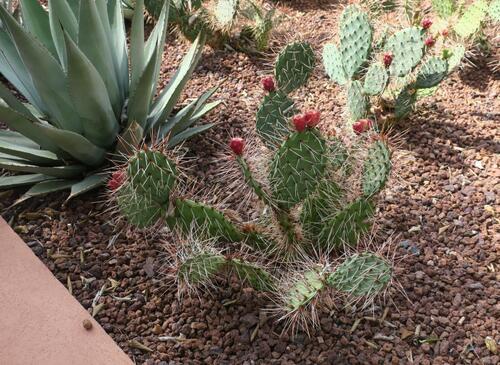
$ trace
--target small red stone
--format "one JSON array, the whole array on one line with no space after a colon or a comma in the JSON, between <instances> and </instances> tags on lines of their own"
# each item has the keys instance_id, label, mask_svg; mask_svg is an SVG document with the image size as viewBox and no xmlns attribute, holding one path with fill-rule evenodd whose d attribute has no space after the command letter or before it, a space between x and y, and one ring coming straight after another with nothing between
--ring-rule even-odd
<instances>
[{"instance_id":1,"label":"small red stone","mask_svg":"<svg viewBox=\"0 0 500 365\"><path fill-rule=\"evenodd\" d=\"M236 155L241 156L243 153L245 143L243 139L238 137L234 137L236 138L232 138L229 145L231 149Z\"/></svg>"},{"instance_id":2,"label":"small red stone","mask_svg":"<svg viewBox=\"0 0 500 365\"><path fill-rule=\"evenodd\" d=\"M424 46L430 47L434 46L435 42L435 39L431 36L427 38L424 43L426 45Z\"/></svg>"},{"instance_id":3,"label":"small red stone","mask_svg":"<svg viewBox=\"0 0 500 365\"><path fill-rule=\"evenodd\" d=\"M383 62L386 68L390 66L392 62L393 58L393 54L389 52L383 55Z\"/></svg>"},{"instance_id":4,"label":"small red stone","mask_svg":"<svg viewBox=\"0 0 500 365\"><path fill-rule=\"evenodd\" d=\"M319 124L320 118L320 112L315 110L310 110L305 113L304 116L306 120L306 125L311 128L317 126L315 125Z\"/></svg>"},{"instance_id":5,"label":"small red stone","mask_svg":"<svg viewBox=\"0 0 500 365\"><path fill-rule=\"evenodd\" d=\"M373 121L369 119L361 119L354 123L353 124L353 131L357 134L361 134L365 132L373 127Z\"/></svg>"},{"instance_id":6,"label":"small red stone","mask_svg":"<svg viewBox=\"0 0 500 365\"><path fill-rule=\"evenodd\" d=\"M306 129L307 125L307 119L305 115L301 114L299 115L295 115L292 120L295 128L298 132L302 132Z\"/></svg>"},{"instance_id":7,"label":"small red stone","mask_svg":"<svg viewBox=\"0 0 500 365\"><path fill-rule=\"evenodd\" d=\"M262 86L267 92L271 92L275 91L275 85L274 80L272 76L269 76L265 77L261 80Z\"/></svg>"},{"instance_id":8,"label":"small red stone","mask_svg":"<svg viewBox=\"0 0 500 365\"><path fill-rule=\"evenodd\" d=\"M429 29L432 25L433 23L431 19L429 18L424 18L421 23L421 24L424 30L425 29Z\"/></svg>"}]
</instances>

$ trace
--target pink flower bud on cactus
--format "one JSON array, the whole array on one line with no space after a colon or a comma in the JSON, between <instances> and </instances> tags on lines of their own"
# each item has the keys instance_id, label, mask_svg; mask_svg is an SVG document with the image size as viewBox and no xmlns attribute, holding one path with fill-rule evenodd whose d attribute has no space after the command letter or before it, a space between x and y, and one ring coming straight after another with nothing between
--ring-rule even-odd
<instances>
[{"instance_id":1,"label":"pink flower bud on cactus","mask_svg":"<svg viewBox=\"0 0 500 365\"><path fill-rule=\"evenodd\" d=\"M441 33L443 37L447 37L449 34L449 30L446 28L442 30Z\"/></svg>"},{"instance_id":2,"label":"pink flower bud on cactus","mask_svg":"<svg viewBox=\"0 0 500 365\"><path fill-rule=\"evenodd\" d=\"M392 62L393 58L393 54L389 52L388 52L383 55L383 62L386 68L390 66Z\"/></svg>"},{"instance_id":3,"label":"pink flower bud on cactus","mask_svg":"<svg viewBox=\"0 0 500 365\"><path fill-rule=\"evenodd\" d=\"M435 42L435 39L431 36L429 36L425 41L425 43L424 41L425 46L430 47L434 46Z\"/></svg>"},{"instance_id":4,"label":"pink flower bud on cactus","mask_svg":"<svg viewBox=\"0 0 500 365\"><path fill-rule=\"evenodd\" d=\"M262 86L267 92L271 92L275 91L275 85L274 80L272 76L269 76L265 77L261 80Z\"/></svg>"},{"instance_id":5,"label":"pink flower bud on cactus","mask_svg":"<svg viewBox=\"0 0 500 365\"><path fill-rule=\"evenodd\" d=\"M319 124L320 118L320 112L315 110L309 110L311 111L307 111L304 116L306 120L306 125L311 128L317 126L315 125Z\"/></svg>"},{"instance_id":6,"label":"pink flower bud on cactus","mask_svg":"<svg viewBox=\"0 0 500 365\"><path fill-rule=\"evenodd\" d=\"M302 132L306 129L307 125L307 119L305 115L301 114L299 115L295 115L292 120L295 128L298 132Z\"/></svg>"},{"instance_id":7,"label":"pink flower bud on cactus","mask_svg":"<svg viewBox=\"0 0 500 365\"><path fill-rule=\"evenodd\" d=\"M110 190L116 190L122 185L125 180L125 175L124 171L120 170L117 170L112 173L111 177L108 181L107 186Z\"/></svg>"},{"instance_id":8,"label":"pink flower bud on cactus","mask_svg":"<svg viewBox=\"0 0 500 365\"><path fill-rule=\"evenodd\" d=\"M432 25L433 23L431 19L429 18L424 18L421 23L423 29L429 29Z\"/></svg>"},{"instance_id":9,"label":"pink flower bud on cactus","mask_svg":"<svg viewBox=\"0 0 500 365\"><path fill-rule=\"evenodd\" d=\"M232 138L229 145L234 154L241 156L243 153L245 143L243 139L238 137L234 137L236 138Z\"/></svg>"},{"instance_id":10,"label":"pink flower bud on cactus","mask_svg":"<svg viewBox=\"0 0 500 365\"><path fill-rule=\"evenodd\" d=\"M361 134L365 132L373 127L373 121L369 119L361 119L354 123L353 124L353 130L357 135Z\"/></svg>"}]
</instances>

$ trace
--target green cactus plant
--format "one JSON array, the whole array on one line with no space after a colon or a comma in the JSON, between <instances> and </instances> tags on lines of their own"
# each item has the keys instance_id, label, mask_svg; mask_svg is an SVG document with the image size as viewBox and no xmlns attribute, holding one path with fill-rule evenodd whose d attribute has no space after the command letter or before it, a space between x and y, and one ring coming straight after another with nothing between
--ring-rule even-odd
<instances>
[{"instance_id":1,"label":"green cactus plant","mask_svg":"<svg viewBox=\"0 0 500 365\"><path fill-rule=\"evenodd\" d=\"M432 88L437 86L452 70L448 65L447 59L433 55L432 46L435 42L428 30L428 25L420 27L415 26L395 31L392 35L387 28L378 39L374 41L369 18L362 10L354 5L350 5L343 12L339 29L340 46L329 43L323 47L323 62L326 72L330 79L346 89L346 108L349 116L348 120L356 131L363 130L366 117L370 120L374 119L381 124L405 118L415 107L418 94L421 98Z\"/></svg>"},{"instance_id":2,"label":"green cactus plant","mask_svg":"<svg viewBox=\"0 0 500 365\"><path fill-rule=\"evenodd\" d=\"M281 282L278 273L286 267L296 267L305 256L312 260L318 252L342 252L344 245L355 247L369 231L374 213L377 195L384 187L391 171L390 152L386 143L373 129L366 132L370 138L357 138L352 148L337 137L326 138L316 127L320 120L319 112L314 111L293 115L295 102L286 94L304 84L310 75L314 57L308 44L295 43L279 55L275 67L280 68L289 67L299 82L290 83L289 77L277 82L278 90L269 79L263 85L268 92L257 114L256 129L262 149L268 149L270 156L256 170L253 159L248 158L243 138L232 138L230 146L234 154L234 166L241 174L242 182L257 199L254 207L260 212L258 220L246 222L227 211L196 200L196 195L185 189L181 178L184 173L176 166L173 159L163 155L160 151L140 150L130 159L120 186L112 192L120 211L130 223L141 228L163 223L172 233L188 239L186 252L173 268L178 281L189 288L210 286L219 275L233 275L254 288L285 298L282 308L290 315L320 299L321 292L328 288L356 297L370 297L378 291L384 290L391 277L391 272L383 269L383 258L367 252L351 256L333 271L326 267L302 272L299 278L284 296L280 292ZM297 67L298 60L309 59L306 67ZM288 57L293 49L293 60L284 63L283 57ZM356 179L361 182L354 188L352 182ZM349 171L344 170L345 165L351 165ZM212 244L203 246L208 240Z\"/></svg>"},{"instance_id":3,"label":"green cactus plant","mask_svg":"<svg viewBox=\"0 0 500 365\"><path fill-rule=\"evenodd\" d=\"M305 84L311 73L314 67L315 59L314 53L309 43L297 42L286 46L277 59L275 69L275 76L280 90L287 94Z\"/></svg>"}]
</instances>

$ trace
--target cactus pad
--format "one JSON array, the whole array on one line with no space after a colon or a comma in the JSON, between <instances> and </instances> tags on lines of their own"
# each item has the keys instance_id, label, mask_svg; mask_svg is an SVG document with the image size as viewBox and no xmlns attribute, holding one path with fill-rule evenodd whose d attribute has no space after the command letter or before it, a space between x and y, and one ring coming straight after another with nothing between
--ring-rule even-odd
<instances>
[{"instance_id":1,"label":"cactus pad","mask_svg":"<svg viewBox=\"0 0 500 365\"><path fill-rule=\"evenodd\" d=\"M456 1L454 0L432 0L432 7L440 17L446 19L450 17L453 13L455 11L456 5Z\"/></svg>"},{"instance_id":2,"label":"cactus pad","mask_svg":"<svg viewBox=\"0 0 500 365\"><path fill-rule=\"evenodd\" d=\"M255 290L268 291L273 289L274 285L271 275L265 270L261 267L255 264L243 261L239 259L231 259L229 263L231 267L242 281L246 282L252 286Z\"/></svg>"},{"instance_id":3,"label":"cactus pad","mask_svg":"<svg viewBox=\"0 0 500 365\"><path fill-rule=\"evenodd\" d=\"M367 99L363 93L363 88L360 81L356 80L351 83L348 89L347 98L347 105L349 113L349 119L353 122L363 118L366 116L368 104L367 103Z\"/></svg>"},{"instance_id":4,"label":"cactus pad","mask_svg":"<svg viewBox=\"0 0 500 365\"><path fill-rule=\"evenodd\" d=\"M488 9L488 3L484 0L476 0L474 3L467 7L467 8L455 25L454 28L455 33L462 38L467 38L471 36L479 30L481 26L481 24L485 19Z\"/></svg>"},{"instance_id":5,"label":"cactus pad","mask_svg":"<svg viewBox=\"0 0 500 365\"><path fill-rule=\"evenodd\" d=\"M323 63L327 74L331 80L341 85L345 85L347 81L346 75L343 67L341 55L338 49L335 45L331 44L326 44L323 49Z\"/></svg>"},{"instance_id":6,"label":"cactus pad","mask_svg":"<svg viewBox=\"0 0 500 365\"><path fill-rule=\"evenodd\" d=\"M127 181L120 189L117 194L117 202L120 212L127 220L132 225L141 229L153 226L163 215L166 209L166 205L162 205L147 196L136 194Z\"/></svg>"},{"instance_id":7,"label":"cactus pad","mask_svg":"<svg viewBox=\"0 0 500 365\"><path fill-rule=\"evenodd\" d=\"M294 102L281 91L276 92L272 92L265 97L256 114L256 130L263 143L269 148L274 149L282 142L285 136L289 135L290 131L288 127L288 118L292 117L295 113Z\"/></svg>"},{"instance_id":8,"label":"cactus pad","mask_svg":"<svg viewBox=\"0 0 500 365\"><path fill-rule=\"evenodd\" d=\"M286 307L289 312L294 312L308 305L325 287L324 278L324 274L315 269L305 272L302 278L296 281L292 287L287 291L285 302Z\"/></svg>"},{"instance_id":9,"label":"cactus pad","mask_svg":"<svg viewBox=\"0 0 500 365\"><path fill-rule=\"evenodd\" d=\"M238 8L238 0L218 0L215 6L214 15L216 22L217 26L222 29L230 29L232 25L234 19Z\"/></svg>"},{"instance_id":10,"label":"cactus pad","mask_svg":"<svg viewBox=\"0 0 500 365\"><path fill-rule=\"evenodd\" d=\"M461 44L457 44L451 51L451 56L448 60L448 73L452 72L455 68L459 66L465 54L465 47Z\"/></svg>"},{"instance_id":11,"label":"cactus pad","mask_svg":"<svg viewBox=\"0 0 500 365\"><path fill-rule=\"evenodd\" d=\"M447 61L437 57L430 57L422 66L417 74L417 78L415 83L415 87L420 89L425 88L431 88L439 84L444 78L448 73L448 65Z\"/></svg>"},{"instance_id":12,"label":"cactus pad","mask_svg":"<svg viewBox=\"0 0 500 365\"><path fill-rule=\"evenodd\" d=\"M302 209L300 219L305 236L309 238L312 242L317 241L325 222L334 215L336 211L338 211L341 203L340 200L343 196L343 192L338 184L328 179L326 179L319 184L316 192L305 199Z\"/></svg>"},{"instance_id":13,"label":"cactus pad","mask_svg":"<svg viewBox=\"0 0 500 365\"><path fill-rule=\"evenodd\" d=\"M500 23L500 0L492 0L489 6L488 10L488 14L491 19L495 22Z\"/></svg>"},{"instance_id":14,"label":"cactus pad","mask_svg":"<svg viewBox=\"0 0 500 365\"><path fill-rule=\"evenodd\" d=\"M330 248L337 247L343 244L354 245L357 243L362 234L366 233L371 225L365 221L374 214L374 208L371 202L363 199L360 199L346 206L324 225L319 240L322 245Z\"/></svg>"},{"instance_id":15,"label":"cactus pad","mask_svg":"<svg viewBox=\"0 0 500 365\"><path fill-rule=\"evenodd\" d=\"M372 296L381 292L390 284L392 277L392 268L384 259L374 254L365 252L360 254L353 255L336 268L334 272L327 277L327 281L328 285L339 291L355 297Z\"/></svg>"},{"instance_id":16,"label":"cactus pad","mask_svg":"<svg viewBox=\"0 0 500 365\"><path fill-rule=\"evenodd\" d=\"M172 229L177 228L187 233L194 229L198 230L198 234L221 238L233 242L242 240L244 236L233 223L226 219L220 211L206 205L189 200L185 200L177 199L174 203L175 206L172 213L167 218L167 224Z\"/></svg>"},{"instance_id":17,"label":"cactus pad","mask_svg":"<svg viewBox=\"0 0 500 365\"><path fill-rule=\"evenodd\" d=\"M396 99L395 108L395 117L399 120L404 118L414 109L415 103L417 99L417 95L416 90L413 84L410 84L401 91Z\"/></svg>"},{"instance_id":18,"label":"cactus pad","mask_svg":"<svg viewBox=\"0 0 500 365\"><path fill-rule=\"evenodd\" d=\"M348 78L352 78L360 68L366 61L370 50L372 39L372 29L367 14L354 5L350 5L343 11L340 22L340 51L345 72Z\"/></svg>"},{"instance_id":19,"label":"cactus pad","mask_svg":"<svg viewBox=\"0 0 500 365\"><path fill-rule=\"evenodd\" d=\"M297 42L286 46L285 48L278 56L275 67L275 75L279 89L285 93L289 93L305 84L305 83L311 74L315 63L315 56L310 44Z\"/></svg>"},{"instance_id":20,"label":"cactus pad","mask_svg":"<svg viewBox=\"0 0 500 365\"><path fill-rule=\"evenodd\" d=\"M189 285L197 285L206 283L211 281L211 279L221 271L226 264L226 260L224 256L207 253L201 253L188 258L178 266L178 272L179 281L183 282Z\"/></svg>"},{"instance_id":21,"label":"cactus pad","mask_svg":"<svg viewBox=\"0 0 500 365\"><path fill-rule=\"evenodd\" d=\"M424 45L421 32L418 28L412 27L400 31L391 36L387 41L386 47L386 51L393 53L393 59L389 69L392 76L405 76L419 63L423 55L423 49Z\"/></svg>"},{"instance_id":22,"label":"cactus pad","mask_svg":"<svg viewBox=\"0 0 500 365\"><path fill-rule=\"evenodd\" d=\"M384 186L390 174L391 168L390 152L386 144L380 140L373 143L368 149L368 156L364 163L362 177L362 183L363 193L365 197L370 197L380 191Z\"/></svg>"},{"instance_id":23,"label":"cactus pad","mask_svg":"<svg viewBox=\"0 0 500 365\"><path fill-rule=\"evenodd\" d=\"M129 160L127 175L129 178L129 187L135 195L147 197L153 201L162 204L168 203L170 194L174 187L176 182L176 171L174 163L169 160L166 156L159 152L151 151L139 150L134 157Z\"/></svg>"},{"instance_id":24,"label":"cactus pad","mask_svg":"<svg viewBox=\"0 0 500 365\"><path fill-rule=\"evenodd\" d=\"M386 70L384 66L380 63L373 63L368 69L365 77L364 86L364 92L369 95L376 95L381 94L384 90L386 86L388 79L388 75Z\"/></svg>"},{"instance_id":25,"label":"cactus pad","mask_svg":"<svg viewBox=\"0 0 500 365\"><path fill-rule=\"evenodd\" d=\"M327 149L326 143L316 130L305 130L307 131L293 133L282 145L277 151L272 160L269 178L272 188L272 194L274 199L281 205L288 208L293 206L301 201L314 191L324 174L327 161L326 153Z\"/></svg>"}]
</instances>

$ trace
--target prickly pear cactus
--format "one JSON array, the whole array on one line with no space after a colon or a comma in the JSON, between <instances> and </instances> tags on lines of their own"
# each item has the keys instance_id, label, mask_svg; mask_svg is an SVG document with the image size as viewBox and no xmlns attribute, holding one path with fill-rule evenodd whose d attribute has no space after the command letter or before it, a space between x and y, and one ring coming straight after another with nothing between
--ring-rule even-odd
<instances>
[{"instance_id":1,"label":"prickly pear cactus","mask_svg":"<svg viewBox=\"0 0 500 365\"><path fill-rule=\"evenodd\" d=\"M238 0L218 0L216 4L214 14L215 14L216 24L219 28L224 29L229 29L232 27L238 8Z\"/></svg>"},{"instance_id":2,"label":"prickly pear cactus","mask_svg":"<svg viewBox=\"0 0 500 365\"><path fill-rule=\"evenodd\" d=\"M488 9L488 4L486 0L476 0L474 3L467 7L467 8L454 27L455 33L462 38L467 38L471 36L477 32L480 28L482 23L485 19Z\"/></svg>"},{"instance_id":3,"label":"prickly pear cactus","mask_svg":"<svg viewBox=\"0 0 500 365\"><path fill-rule=\"evenodd\" d=\"M292 117L295 112L294 103L288 96L281 91L276 91L266 95L257 112L256 119L256 130L259 136L268 148L273 149L280 144L284 137L288 135L290 131L289 126L288 119Z\"/></svg>"},{"instance_id":4,"label":"prickly pear cactus","mask_svg":"<svg viewBox=\"0 0 500 365\"><path fill-rule=\"evenodd\" d=\"M347 98L347 105L349 113L349 118L352 122L356 121L365 117L367 113L367 109L368 105L366 95L365 97L363 90L363 85L357 80L352 82L348 89Z\"/></svg>"},{"instance_id":5,"label":"prickly pear cactus","mask_svg":"<svg viewBox=\"0 0 500 365\"><path fill-rule=\"evenodd\" d=\"M363 89L366 94L371 95L376 95L381 94L384 90L387 84L388 80L388 75L386 70L384 66L380 63L374 63L369 67L365 76L364 85Z\"/></svg>"},{"instance_id":6,"label":"prickly pear cactus","mask_svg":"<svg viewBox=\"0 0 500 365\"><path fill-rule=\"evenodd\" d=\"M423 64L417 75L417 78L415 83L415 87L419 89L426 88L431 88L437 85L445 78L448 73L448 65L447 61L437 57L431 57Z\"/></svg>"},{"instance_id":7,"label":"prickly pear cactus","mask_svg":"<svg viewBox=\"0 0 500 365\"><path fill-rule=\"evenodd\" d=\"M437 13L440 17L446 19L450 17L455 11L456 7L456 1L454 0L432 0L432 7Z\"/></svg>"},{"instance_id":8,"label":"prickly pear cactus","mask_svg":"<svg viewBox=\"0 0 500 365\"><path fill-rule=\"evenodd\" d=\"M494 22L499 23L500 23L500 0L492 0L490 3L488 10L488 14L489 16Z\"/></svg>"},{"instance_id":9,"label":"prickly pear cactus","mask_svg":"<svg viewBox=\"0 0 500 365\"><path fill-rule=\"evenodd\" d=\"M369 197L379 192L385 185L390 173L391 169L390 151L385 143L381 141L375 141L368 149L367 159L365 160L363 168L362 179L363 192L365 197Z\"/></svg>"},{"instance_id":10,"label":"prickly pear cactus","mask_svg":"<svg viewBox=\"0 0 500 365\"><path fill-rule=\"evenodd\" d=\"M323 63L327 74L331 80L341 85L345 85L347 82L347 77L344 70L342 60L342 56L336 46L332 44L326 44L323 50Z\"/></svg>"},{"instance_id":11,"label":"prickly pear cactus","mask_svg":"<svg viewBox=\"0 0 500 365\"><path fill-rule=\"evenodd\" d=\"M314 53L310 45L306 43L297 42L289 45L280 53L277 59L275 67L275 74L279 89L288 94L306 83L313 69L315 62L315 58Z\"/></svg>"}]
</instances>

